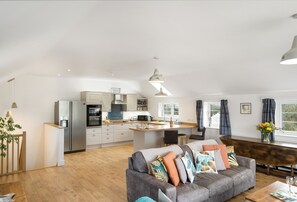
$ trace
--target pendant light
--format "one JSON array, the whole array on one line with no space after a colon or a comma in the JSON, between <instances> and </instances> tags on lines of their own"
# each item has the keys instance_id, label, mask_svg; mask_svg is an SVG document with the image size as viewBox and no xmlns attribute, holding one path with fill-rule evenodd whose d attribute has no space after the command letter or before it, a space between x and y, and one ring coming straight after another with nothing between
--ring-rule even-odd
<instances>
[{"instance_id":1,"label":"pendant light","mask_svg":"<svg viewBox=\"0 0 297 202\"><path fill-rule=\"evenodd\" d=\"M154 83L164 83L164 79L162 74L159 73L158 69L156 69L155 68L154 73L149 79L149 82L153 84ZM160 58L157 57L152 58L156 61Z\"/></svg>"},{"instance_id":2,"label":"pendant light","mask_svg":"<svg viewBox=\"0 0 297 202\"><path fill-rule=\"evenodd\" d=\"M162 74L159 73L158 69L156 69L155 68L154 73L149 79L149 82L152 83L164 83L164 79L162 75Z\"/></svg>"},{"instance_id":3,"label":"pendant light","mask_svg":"<svg viewBox=\"0 0 297 202\"><path fill-rule=\"evenodd\" d=\"M297 64L297 34L294 38L292 46L290 50L283 55L281 60L280 64L286 65L290 65Z\"/></svg>"},{"instance_id":4,"label":"pendant light","mask_svg":"<svg viewBox=\"0 0 297 202\"><path fill-rule=\"evenodd\" d=\"M14 82L15 78L13 78L7 81L9 82L11 87L12 101L13 101L11 107L12 108L17 108L17 105L15 101L14 102L15 97L14 86Z\"/></svg>"},{"instance_id":5,"label":"pendant light","mask_svg":"<svg viewBox=\"0 0 297 202\"><path fill-rule=\"evenodd\" d=\"M284 54L281 59L280 64L287 65L292 65L297 64L297 34L294 38L291 49ZM297 13L290 16L294 19L297 19Z\"/></svg>"},{"instance_id":6,"label":"pendant light","mask_svg":"<svg viewBox=\"0 0 297 202\"><path fill-rule=\"evenodd\" d=\"M159 92L155 94L155 97L166 97L169 96L165 93L163 91L162 87L161 87Z\"/></svg>"}]
</instances>

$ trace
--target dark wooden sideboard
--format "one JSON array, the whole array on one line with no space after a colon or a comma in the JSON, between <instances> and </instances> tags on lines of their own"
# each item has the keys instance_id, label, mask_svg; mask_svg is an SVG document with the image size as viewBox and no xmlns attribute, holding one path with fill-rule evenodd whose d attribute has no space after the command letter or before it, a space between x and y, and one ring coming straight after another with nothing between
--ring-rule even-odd
<instances>
[{"instance_id":1,"label":"dark wooden sideboard","mask_svg":"<svg viewBox=\"0 0 297 202\"><path fill-rule=\"evenodd\" d=\"M291 175L294 175L293 165L297 164L297 144L277 141L267 143L260 140L262 139L244 137L234 136L221 136L221 141L228 146L234 146L234 150L237 155L248 157L255 159L257 163L267 165L267 175L270 171L270 166L291 166Z\"/></svg>"}]
</instances>

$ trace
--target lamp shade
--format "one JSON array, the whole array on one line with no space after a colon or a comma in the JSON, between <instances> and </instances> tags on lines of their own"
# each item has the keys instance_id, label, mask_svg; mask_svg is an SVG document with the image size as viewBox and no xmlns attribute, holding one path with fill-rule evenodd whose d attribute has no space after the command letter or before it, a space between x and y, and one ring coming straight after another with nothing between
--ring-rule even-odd
<instances>
[{"instance_id":1,"label":"lamp shade","mask_svg":"<svg viewBox=\"0 0 297 202\"><path fill-rule=\"evenodd\" d=\"M10 111L9 110L6 114L7 119L8 118L11 118L12 116L12 112Z\"/></svg>"},{"instance_id":2,"label":"lamp shade","mask_svg":"<svg viewBox=\"0 0 297 202\"><path fill-rule=\"evenodd\" d=\"M17 106L16 102L13 102L11 106L11 108L17 108Z\"/></svg>"},{"instance_id":3,"label":"lamp shade","mask_svg":"<svg viewBox=\"0 0 297 202\"><path fill-rule=\"evenodd\" d=\"M164 79L162 75L162 73L161 75L157 69L156 70L155 68L154 73L149 79L149 82L152 83L164 83Z\"/></svg>"},{"instance_id":4,"label":"lamp shade","mask_svg":"<svg viewBox=\"0 0 297 202\"><path fill-rule=\"evenodd\" d=\"M295 36L293 41L292 48L282 56L280 64L287 65L292 65L297 64L297 36Z\"/></svg>"},{"instance_id":5,"label":"lamp shade","mask_svg":"<svg viewBox=\"0 0 297 202\"><path fill-rule=\"evenodd\" d=\"M167 94L163 92L162 88L161 87L159 92L155 94L155 97L167 97L168 95Z\"/></svg>"}]
</instances>

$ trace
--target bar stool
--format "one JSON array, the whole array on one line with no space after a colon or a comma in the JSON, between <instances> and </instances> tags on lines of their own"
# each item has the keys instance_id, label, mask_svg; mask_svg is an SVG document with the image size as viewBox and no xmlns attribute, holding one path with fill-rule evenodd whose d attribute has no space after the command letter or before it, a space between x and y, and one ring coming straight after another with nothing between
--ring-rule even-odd
<instances>
[{"instance_id":1,"label":"bar stool","mask_svg":"<svg viewBox=\"0 0 297 202\"><path fill-rule=\"evenodd\" d=\"M164 133L164 137L163 142L164 140L164 145L166 146L174 144L178 144L178 130L165 130Z\"/></svg>"},{"instance_id":2,"label":"bar stool","mask_svg":"<svg viewBox=\"0 0 297 202\"><path fill-rule=\"evenodd\" d=\"M181 134L178 134L180 145L183 145L187 143L188 142L187 139L187 135L185 134L179 133Z\"/></svg>"},{"instance_id":3,"label":"bar stool","mask_svg":"<svg viewBox=\"0 0 297 202\"><path fill-rule=\"evenodd\" d=\"M205 137L206 129L204 126L202 130L202 135L193 135L195 134L190 135L189 139L192 140L205 140Z\"/></svg>"}]
</instances>

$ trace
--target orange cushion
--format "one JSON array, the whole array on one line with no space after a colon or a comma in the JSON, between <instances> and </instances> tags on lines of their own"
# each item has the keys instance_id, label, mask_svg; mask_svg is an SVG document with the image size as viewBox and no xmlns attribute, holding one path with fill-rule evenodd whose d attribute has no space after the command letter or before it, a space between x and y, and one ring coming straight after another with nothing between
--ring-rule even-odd
<instances>
[{"instance_id":1,"label":"orange cushion","mask_svg":"<svg viewBox=\"0 0 297 202\"><path fill-rule=\"evenodd\" d=\"M217 145L203 145L203 150L205 151L220 150L221 152L222 159L226 168L230 168L230 165L228 161L228 158L226 146L227 145L221 144Z\"/></svg>"},{"instance_id":2,"label":"orange cushion","mask_svg":"<svg viewBox=\"0 0 297 202\"><path fill-rule=\"evenodd\" d=\"M163 161L164 163L170 178L173 185L176 186L179 184L180 180L176 166L174 162L174 160L176 157L176 155L172 151L170 152L163 157Z\"/></svg>"}]
</instances>

